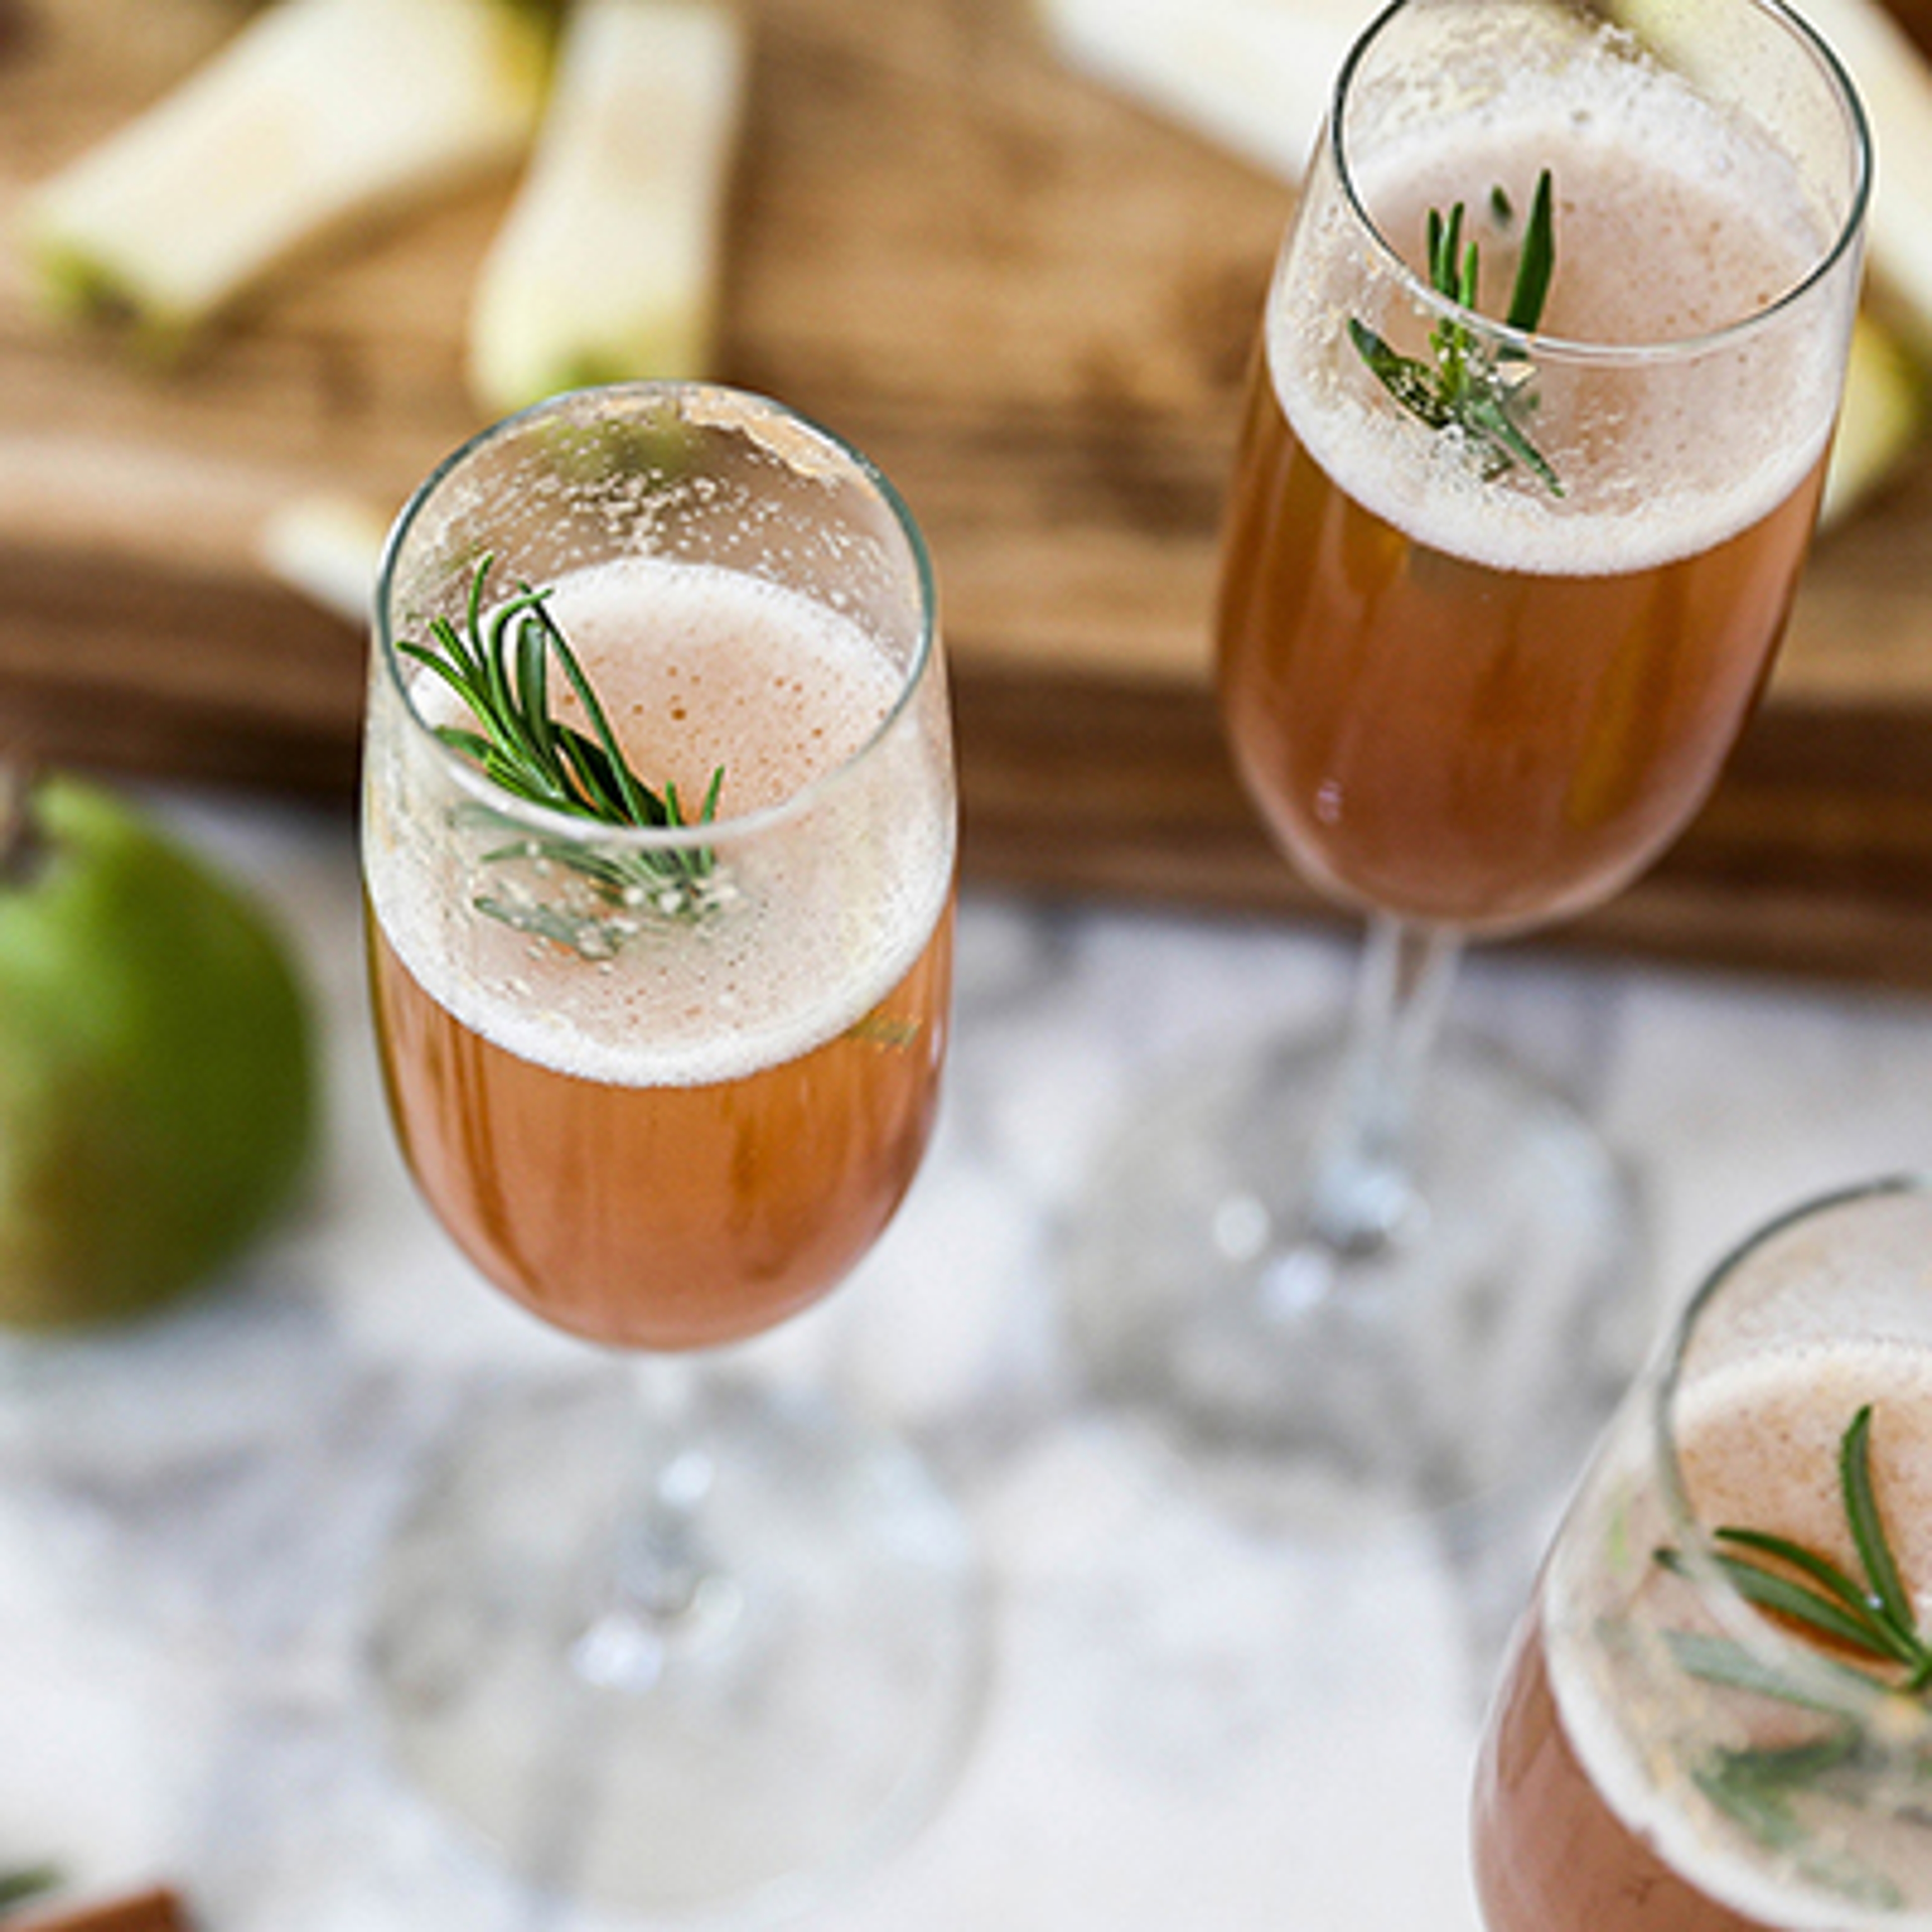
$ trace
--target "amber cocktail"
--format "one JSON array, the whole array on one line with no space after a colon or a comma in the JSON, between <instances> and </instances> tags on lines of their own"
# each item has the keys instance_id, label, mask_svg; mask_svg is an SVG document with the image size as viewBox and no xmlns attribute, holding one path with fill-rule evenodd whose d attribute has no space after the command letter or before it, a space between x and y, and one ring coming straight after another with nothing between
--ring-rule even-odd
<instances>
[{"instance_id":1,"label":"amber cocktail","mask_svg":"<svg viewBox=\"0 0 1932 1932\"><path fill-rule=\"evenodd\" d=\"M1346 1040L1257 1048L1240 1067L1155 1097L1100 1173L1076 1300L1103 1381L1252 1472L1270 1460L1351 1513L1366 1495L1426 1509L1482 1499L1582 1445L1628 1369L1616 1319L1634 1269L1637 1224L1621 1172L1570 1102L1498 1055L1439 1034L1452 969L1466 940L1537 928L1599 904L1652 864L1707 800L1765 682L1796 592L1820 493L1857 298L1868 158L1860 110L1832 56L1792 16L1757 1L1408 0L1382 14L1349 57L1276 272L1256 350L1228 510L1216 626L1225 730L1240 774L1276 844L1324 894L1370 919L1370 958Z\"/></svg>"}]
</instances>

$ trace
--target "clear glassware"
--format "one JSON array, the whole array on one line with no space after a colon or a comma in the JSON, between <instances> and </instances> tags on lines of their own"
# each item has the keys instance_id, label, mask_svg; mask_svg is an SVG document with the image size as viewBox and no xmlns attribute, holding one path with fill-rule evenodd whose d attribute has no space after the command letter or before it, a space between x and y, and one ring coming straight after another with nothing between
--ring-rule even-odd
<instances>
[{"instance_id":1,"label":"clear glassware","mask_svg":"<svg viewBox=\"0 0 1932 1932\"><path fill-rule=\"evenodd\" d=\"M481 1273L543 1320L604 1349L610 1369L476 1406L388 1554L370 1646L397 1757L410 1778L531 1881L626 1909L790 1910L918 1820L956 1761L984 1668L977 1568L962 1519L908 1447L827 1406L713 1370L716 1351L779 1322L835 1288L894 1213L927 1144L947 1042L957 812L948 704L928 556L911 517L884 478L841 441L772 401L707 386L634 384L568 394L485 430L424 482L394 526L381 572L366 738L362 845L374 1007L392 1118L418 1187ZM478 720L409 646L541 637L530 613L493 628L520 584L539 590L643 784L679 798L683 824L617 828L514 796L447 735ZM550 709L595 734L554 656ZM505 651L514 695L526 658L515 640Z\"/></svg>"},{"instance_id":2,"label":"clear glassware","mask_svg":"<svg viewBox=\"0 0 1932 1932\"><path fill-rule=\"evenodd\" d=\"M1654 860L1706 800L1767 675L1809 542L1858 296L1868 158L1862 112L1835 60L1776 0L1405 0L1378 16L1347 60L1271 284L1228 510L1217 618L1219 690L1234 761L1274 838L1319 890L1369 917L1367 959L1347 1036L1271 1042L1147 1096L1099 1163L1070 1254L1072 1319L1097 1386L1177 1434L1204 1469L1272 1510L1347 1522L1384 1510L1442 1512L1498 1498L1526 1472L1574 1466L1629 1373L1642 1228L1628 1177L1572 1105L1510 1062L1441 1024L1465 943L1538 928L1608 898ZM1553 182L1554 268L1540 314L1514 308L1542 170Z\"/></svg>"},{"instance_id":3,"label":"clear glassware","mask_svg":"<svg viewBox=\"0 0 1932 1932\"><path fill-rule=\"evenodd\" d=\"M1804 1573L1774 1554L1756 1558L1730 1531L1768 1533L1843 1568L1861 1598L1876 1594L1858 1552L1843 1472L1864 1466L1882 1538L1911 1604L1925 1604L1932 1575L1932 1192L1916 1177L1891 1179L1811 1202L1756 1233L1714 1270L1616 1416L1556 1538L1504 1672L1475 1778L1473 1826L1478 1885L1488 1932L1738 1932L1742 1928L1918 1929L1932 1924L1932 1838L1924 1799L1932 1772L1932 1709L1909 1664L1878 1662L1860 1646L1820 1639L1766 1603L1735 1567L1742 1559L1802 1581ZM1844 1454L1856 1417L1870 1406L1864 1455Z\"/></svg>"}]
</instances>

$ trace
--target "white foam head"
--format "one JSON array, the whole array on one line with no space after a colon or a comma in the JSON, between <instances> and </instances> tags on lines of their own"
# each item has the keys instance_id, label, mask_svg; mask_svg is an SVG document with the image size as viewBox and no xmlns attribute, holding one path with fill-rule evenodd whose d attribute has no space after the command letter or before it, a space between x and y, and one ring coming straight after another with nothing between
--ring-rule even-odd
<instances>
[{"instance_id":1,"label":"white foam head","mask_svg":"<svg viewBox=\"0 0 1932 1932\"><path fill-rule=\"evenodd\" d=\"M688 815L722 767L714 907L696 920L658 920L640 903L622 944L592 958L478 910L479 896L518 889L596 912L584 888L562 868L488 857L516 842L512 833L458 836L478 788L452 785L449 758L396 705L388 740L373 731L369 755L391 760L388 781L370 784L365 867L372 904L386 937L420 984L463 1022L512 1052L584 1078L625 1084L684 1084L730 1078L800 1054L852 1024L904 975L930 935L950 888L953 833L946 747L929 716L898 710L904 680L859 622L795 590L712 565L628 558L561 578L550 604L638 774L654 785L673 783ZM431 722L466 722L434 681L418 681L416 700ZM812 801L795 819L780 808L796 797Z\"/></svg>"},{"instance_id":2,"label":"white foam head","mask_svg":"<svg viewBox=\"0 0 1932 1932\"><path fill-rule=\"evenodd\" d=\"M1557 198L1556 275L1537 354L1531 433L1563 478L1560 499L1523 471L1499 484L1485 481L1454 435L1422 431L1361 369L1346 324L1364 298L1360 226L1337 196L1307 221L1294 271L1278 275L1267 326L1269 364L1288 422L1310 454L1349 494L1422 544L1503 570L1586 574L1634 572L1697 554L1760 521L1794 490L1822 456L1835 409L1846 302L1778 320L1760 314L1799 284L1829 243L1790 163L1766 141L1612 38L1550 70L1531 64L1479 104L1392 138L1354 161L1356 193L1392 246L1414 262L1426 210L1462 202L1478 216L1496 184L1523 209L1540 167L1552 168ZM1486 279L1480 305L1497 313L1507 290Z\"/></svg>"}]
</instances>

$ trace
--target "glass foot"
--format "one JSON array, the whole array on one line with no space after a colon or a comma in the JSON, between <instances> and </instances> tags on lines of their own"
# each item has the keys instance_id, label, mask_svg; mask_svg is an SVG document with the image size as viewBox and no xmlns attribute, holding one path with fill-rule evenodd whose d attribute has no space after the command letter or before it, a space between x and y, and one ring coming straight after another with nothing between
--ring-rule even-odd
<instances>
[{"instance_id":1,"label":"glass foot","mask_svg":"<svg viewBox=\"0 0 1932 1932\"><path fill-rule=\"evenodd\" d=\"M1388 1178L1385 1199L1351 1201L1352 1240L1325 1239L1305 1191L1312 1149L1340 1076L1340 1042L1288 1047L1149 1095L1094 1173L1069 1255L1069 1319L1096 1394L1144 1414L1170 1435L1208 1478L1250 1509L1318 1532L1402 1515L1477 1508L1568 1481L1636 1366L1646 1337L1637 1295L1638 1213L1624 1175L1577 1112L1488 1049L1452 1035L1441 1043L1421 1082L1413 1186Z\"/></svg>"},{"instance_id":2,"label":"glass foot","mask_svg":"<svg viewBox=\"0 0 1932 1932\"><path fill-rule=\"evenodd\" d=\"M819 1408L724 1385L681 1420L678 1452L660 1479L685 1489L702 1561L676 1604L627 1606L609 1588L635 1488L643 1429L632 1386L622 1378L527 1390L472 1410L388 1554L370 1648L392 1749L405 1777L524 1881L590 1903L652 1915L769 1924L802 1908L921 1822L958 1764L984 1683L985 1636L976 1564L962 1520L908 1448Z\"/></svg>"}]
</instances>

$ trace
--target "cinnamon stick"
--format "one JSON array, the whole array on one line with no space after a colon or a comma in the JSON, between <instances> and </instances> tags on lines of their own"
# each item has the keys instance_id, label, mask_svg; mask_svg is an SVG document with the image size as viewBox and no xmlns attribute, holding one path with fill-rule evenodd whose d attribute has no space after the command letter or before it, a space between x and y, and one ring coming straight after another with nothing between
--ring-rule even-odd
<instances>
[{"instance_id":1,"label":"cinnamon stick","mask_svg":"<svg viewBox=\"0 0 1932 1932\"><path fill-rule=\"evenodd\" d=\"M7 1922L7 1932L193 1932L180 1898L172 1889L163 1886L107 1900L68 1907L42 1908Z\"/></svg>"}]
</instances>

